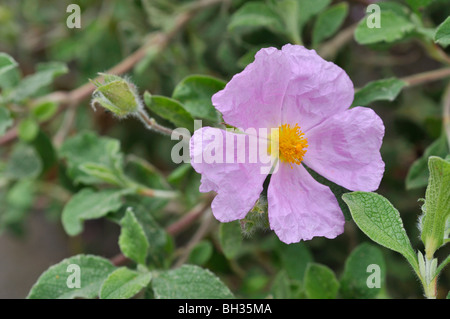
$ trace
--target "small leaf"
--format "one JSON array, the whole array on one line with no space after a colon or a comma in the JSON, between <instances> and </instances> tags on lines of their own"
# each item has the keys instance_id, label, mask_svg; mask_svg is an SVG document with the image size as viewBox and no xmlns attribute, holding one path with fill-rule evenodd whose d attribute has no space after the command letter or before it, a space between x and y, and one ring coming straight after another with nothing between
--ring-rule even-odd
<instances>
[{"instance_id":1,"label":"small leaf","mask_svg":"<svg viewBox=\"0 0 450 319\"><path fill-rule=\"evenodd\" d=\"M376 297L385 283L386 267L383 255L379 248L367 243L363 243L354 249L346 261L345 268L340 280L340 292L344 298L357 298L364 299ZM371 265L373 265L380 270L378 281L379 287L369 287L367 283L370 275L372 274Z\"/></svg>"},{"instance_id":2,"label":"small leaf","mask_svg":"<svg viewBox=\"0 0 450 319\"><path fill-rule=\"evenodd\" d=\"M0 53L0 78L5 74L11 70L15 68L17 68L18 65L16 61L9 55L5 53L1 52Z\"/></svg>"},{"instance_id":3,"label":"small leaf","mask_svg":"<svg viewBox=\"0 0 450 319\"><path fill-rule=\"evenodd\" d=\"M82 232L83 228L83 220L96 219L102 217L111 212L117 211L122 205L121 196L127 192L123 190L107 190L95 191L89 188L84 188L72 197L66 205L62 213L62 223L67 234L71 236L75 236Z\"/></svg>"},{"instance_id":4,"label":"small leaf","mask_svg":"<svg viewBox=\"0 0 450 319\"><path fill-rule=\"evenodd\" d=\"M57 102L48 101L39 104L33 108L31 112L37 120L41 122L49 119L56 113L58 106Z\"/></svg>"},{"instance_id":5,"label":"small leaf","mask_svg":"<svg viewBox=\"0 0 450 319\"><path fill-rule=\"evenodd\" d=\"M351 107L358 106L367 106L371 103L375 101L385 100L388 101L393 101L407 84L405 81L398 79L394 78L390 78L381 80L373 81L369 83L355 93L355 97Z\"/></svg>"},{"instance_id":6,"label":"small leaf","mask_svg":"<svg viewBox=\"0 0 450 319\"><path fill-rule=\"evenodd\" d=\"M175 100L167 97L155 95L152 95L148 92L144 92L144 101L146 105L151 111L174 124L175 126L187 128L188 130L193 131L194 120L190 114L184 108L182 104Z\"/></svg>"},{"instance_id":7,"label":"small leaf","mask_svg":"<svg viewBox=\"0 0 450 319\"><path fill-rule=\"evenodd\" d=\"M32 118L28 118L21 121L18 127L18 135L20 139L26 142L30 142L34 140L38 134L39 132L39 126L37 122L33 119Z\"/></svg>"},{"instance_id":8,"label":"small leaf","mask_svg":"<svg viewBox=\"0 0 450 319\"><path fill-rule=\"evenodd\" d=\"M305 274L305 278L304 287L306 295L310 299L332 299L336 298L339 288L339 282L336 278L334 273L331 269L326 266L318 264L312 263L308 265Z\"/></svg>"},{"instance_id":9,"label":"small leaf","mask_svg":"<svg viewBox=\"0 0 450 319\"><path fill-rule=\"evenodd\" d=\"M332 36L340 28L344 21L348 13L348 4L344 2L333 6L327 9L323 12L319 14L315 22L313 32L313 44L316 45L326 39Z\"/></svg>"},{"instance_id":10,"label":"small leaf","mask_svg":"<svg viewBox=\"0 0 450 319\"><path fill-rule=\"evenodd\" d=\"M227 259L232 259L236 258L239 253L241 249L242 243L242 234L240 226L239 221L233 221L235 222L223 223L220 224L219 233L219 239L223 252Z\"/></svg>"},{"instance_id":11,"label":"small leaf","mask_svg":"<svg viewBox=\"0 0 450 319\"><path fill-rule=\"evenodd\" d=\"M129 269L125 267L122 267L117 269L108 276L101 287L100 292L100 299L128 299L133 297L149 284L151 279L151 273L142 273Z\"/></svg>"},{"instance_id":12,"label":"small leaf","mask_svg":"<svg viewBox=\"0 0 450 319\"><path fill-rule=\"evenodd\" d=\"M435 0L406 0L406 1L411 8L415 11L417 12L421 9L423 9L432 3Z\"/></svg>"},{"instance_id":13,"label":"small leaf","mask_svg":"<svg viewBox=\"0 0 450 319\"><path fill-rule=\"evenodd\" d=\"M275 277L272 284L271 289L271 295L272 293L274 299L288 299L291 297L290 282L289 278L286 271L285 270L281 270Z\"/></svg>"},{"instance_id":14,"label":"small leaf","mask_svg":"<svg viewBox=\"0 0 450 319\"><path fill-rule=\"evenodd\" d=\"M257 2L247 2L234 13L231 17L230 22L228 26L228 31L233 32L240 30L245 30L264 27L274 32L283 32L283 24L279 16L269 7L265 4Z\"/></svg>"},{"instance_id":15,"label":"small leaf","mask_svg":"<svg viewBox=\"0 0 450 319\"><path fill-rule=\"evenodd\" d=\"M402 16L393 11L381 10L379 19L381 26L380 28L369 28L367 21L370 15L362 20L361 21L355 31L355 39L359 44L364 45L386 42L386 43L390 43L401 40L407 35L415 29L414 24Z\"/></svg>"},{"instance_id":16,"label":"small leaf","mask_svg":"<svg viewBox=\"0 0 450 319\"><path fill-rule=\"evenodd\" d=\"M120 248L124 255L140 264L145 264L147 253L149 247L149 243L147 238L141 225L134 214L132 209L128 208L123 218L120 223L121 225L121 232L119 238L119 244Z\"/></svg>"},{"instance_id":17,"label":"small leaf","mask_svg":"<svg viewBox=\"0 0 450 319\"><path fill-rule=\"evenodd\" d=\"M155 297L158 299L229 299L234 297L230 290L225 286L221 280L208 270L192 265L184 265L179 268L162 272L153 278L152 285Z\"/></svg>"},{"instance_id":18,"label":"small leaf","mask_svg":"<svg viewBox=\"0 0 450 319\"><path fill-rule=\"evenodd\" d=\"M360 229L370 238L377 243L401 254L408 260L416 271L418 266L416 256L405 230L399 213L386 198L376 193L364 192L345 193L342 197L350 209L353 219Z\"/></svg>"},{"instance_id":19,"label":"small leaf","mask_svg":"<svg viewBox=\"0 0 450 319\"><path fill-rule=\"evenodd\" d=\"M219 118L218 112L216 110L213 106L211 100L212 95L221 90L225 87L225 82L212 77L200 75L191 75L182 80L175 88L173 93L172 98L181 102L186 110L190 113L192 117L197 118L206 119L217 123Z\"/></svg>"},{"instance_id":20,"label":"small leaf","mask_svg":"<svg viewBox=\"0 0 450 319\"><path fill-rule=\"evenodd\" d=\"M198 243L195 246L189 254L188 263L197 265L201 266L205 264L211 257L213 253L213 247L210 241L206 240L203 240Z\"/></svg>"},{"instance_id":21,"label":"small leaf","mask_svg":"<svg viewBox=\"0 0 450 319\"><path fill-rule=\"evenodd\" d=\"M428 164L428 160L430 156L445 157L449 152L446 135L442 134L439 138L430 145L425 151L423 155L412 164L408 172L406 179L406 189L412 189L427 186L429 177Z\"/></svg>"},{"instance_id":22,"label":"small leaf","mask_svg":"<svg viewBox=\"0 0 450 319\"><path fill-rule=\"evenodd\" d=\"M42 162L38 154L34 148L26 144L16 144L13 150L6 165L5 172L5 176L9 178L15 179L34 178L40 174L42 170Z\"/></svg>"},{"instance_id":23,"label":"small leaf","mask_svg":"<svg viewBox=\"0 0 450 319\"><path fill-rule=\"evenodd\" d=\"M279 248L281 263L290 278L298 281L299 282L303 282L305 273L308 263L312 262L313 258L310 252L304 243L297 243L288 245L280 242L281 247Z\"/></svg>"},{"instance_id":24,"label":"small leaf","mask_svg":"<svg viewBox=\"0 0 450 319\"><path fill-rule=\"evenodd\" d=\"M446 226L446 222L450 215L450 163L438 157L431 156L428 161L430 173L429 181L425 196L425 213L422 220L422 230L421 237L424 244L427 255L433 256L434 252L444 244Z\"/></svg>"},{"instance_id":25,"label":"small leaf","mask_svg":"<svg viewBox=\"0 0 450 319\"><path fill-rule=\"evenodd\" d=\"M434 35L434 41L444 47L447 47L450 43L450 17L447 17L447 19L437 27L436 31Z\"/></svg>"},{"instance_id":26,"label":"small leaf","mask_svg":"<svg viewBox=\"0 0 450 319\"><path fill-rule=\"evenodd\" d=\"M300 7L299 15L299 19L302 25L303 24L305 23L314 16L316 15L326 8L331 2L331 0L314 0L316 1L312 2L309 0L297 0L299 3L299 9Z\"/></svg>"},{"instance_id":27,"label":"small leaf","mask_svg":"<svg viewBox=\"0 0 450 319\"><path fill-rule=\"evenodd\" d=\"M2 106L0 106L0 136L1 136L5 133L7 129L11 127L13 123L13 121L10 115L10 113L8 109Z\"/></svg>"},{"instance_id":28,"label":"small leaf","mask_svg":"<svg viewBox=\"0 0 450 319\"><path fill-rule=\"evenodd\" d=\"M89 298L93 298L97 297L101 286L104 281L115 268L109 260L97 256L87 255L78 255L64 260L57 264L52 266L41 275L29 292L28 299L52 299ZM69 278L72 274L68 269L69 265L75 265L79 267L80 273L80 288L70 288L67 283Z\"/></svg>"},{"instance_id":29,"label":"small leaf","mask_svg":"<svg viewBox=\"0 0 450 319\"><path fill-rule=\"evenodd\" d=\"M67 160L67 169L69 177L73 179L75 183L93 184L105 181L96 174L90 175L94 167L97 171L101 169L104 174L105 170L119 179L122 177L122 171L123 155L120 151L120 145L119 141L111 138L104 137L100 137L95 133L87 131L78 134L73 137L69 138L64 142L59 151L59 155ZM86 166L87 163L96 165L94 166Z\"/></svg>"},{"instance_id":30,"label":"small leaf","mask_svg":"<svg viewBox=\"0 0 450 319\"><path fill-rule=\"evenodd\" d=\"M68 72L68 68L64 63L51 62L49 63L45 63L38 65L37 72L24 78L20 82L11 94L11 97L14 101L19 103L27 98L32 97L39 95L40 90L45 87L51 84L55 78L59 76Z\"/></svg>"}]
</instances>

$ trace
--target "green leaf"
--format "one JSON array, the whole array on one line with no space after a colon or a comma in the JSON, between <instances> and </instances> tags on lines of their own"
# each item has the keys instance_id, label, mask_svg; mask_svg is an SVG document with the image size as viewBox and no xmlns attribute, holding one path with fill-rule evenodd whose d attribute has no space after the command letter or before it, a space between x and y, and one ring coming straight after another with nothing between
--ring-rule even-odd
<instances>
[{"instance_id":1,"label":"green leaf","mask_svg":"<svg viewBox=\"0 0 450 319\"><path fill-rule=\"evenodd\" d=\"M20 78L20 74L17 62L9 55L5 53L0 52L0 88L4 90L10 89L14 87L19 82Z\"/></svg>"},{"instance_id":2,"label":"green leaf","mask_svg":"<svg viewBox=\"0 0 450 319\"><path fill-rule=\"evenodd\" d=\"M439 157L433 156L429 158L428 164L430 172L430 176L428 185L425 196L425 213L422 220L422 230L421 237L425 246L425 250L429 259L433 255L436 250L444 244L446 226L446 222L450 215L450 163Z\"/></svg>"},{"instance_id":3,"label":"green leaf","mask_svg":"<svg viewBox=\"0 0 450 319\"><path fill-rule=\"evenodd\" d=\"M442 134L439 138L430 145L425 151L423 155L412 164L408 172L406 179L406 189L412 189L421 187L425 187L428 183L429 176L428 165L428 160L430 156L445 157L449 152L447 141L445 134Z\"/></svg>"},{"instance_id":4,"label":"green leaf","mask_svg":"<svg viewBox=\"0 0 450 319\"><path fill-rule=\"evenodd\" d=\"M431 4L434 0L406 0L406 1L411 8L415 11L418 12L419 10L424 8Z\"/></svg>"},{"instance_id":5,"label":"green leaf","mask_svg":"<svg viewBox=\"0 0 450 319\"><path fill-rule=\"evenodd\" d=\"M241 249L242 243L242 234L240 225L238 221L234 221L227 223L221 223L219 230L219 239L223 252L227 259L233 259L237 257Z\"/></svg>"},{"instance_id":6,"label":"green leaf","mask_svg":"<svg viewBox=\"0 0 450 319\"><path fill-rule=\"evenodd\" d=\"M48 63L44 63L37 66L37 72L22 79L20 82L11 94L11 98L16 102L21 102L27 98L37 96L40 92L41 89L51 84L55 78L59 76L68 72L68 67L63 63L52 62Z\"/></svg>"},{"instance_id":7,"label":"green leaf","mask_svg":"<svg viewBox=\"0 0 450 319\"><path fill-rule=\"evenodd\" d=\"M196 244L192 250L189 255L188 262L189 264L193 264L201 266L205 264L211 257L213 253L213 247L210 241L206 240L203 240Z\"/></svg>"},{"instance_id":8,"label":"green leaf","mask_svg":"<svg viewBox=\"0 0 450 319\"><path fill-rule=\"evenodd\" d=\"M331 0L317 0L313 1L307 0L297 0L299 4L299 20L300 26L302 26L311 19L311 18L319 13L327 7L331 2Z\"/></svg>"},{"instance_id":9,"label":"green leaf","mask_svg":"<svg viewBox=\"0 0 450 319\"><path fill-rule=\"evenodd\" d=\"M127 192L124 190L110 190L110 189L95 191L89 188L84 188L72 197L66 205L62 213L62 223L64 228L68 235L74 236L82 232L83 228L83 220L96 219L102 217L111 212L116 212L122 205L121 197Z\"/></svg>"},{"instance_id":10,"label":"green leaf","mask_svg":"<svg viewBox=\"0 0 450 319\"><path fill-rule=\"evenodd\" d=\"M345 2L332 6L323 12L319 14L315 22L313 32L313 45L315 46L324 40L330 37L336 33L339 29L343 23L348 13L348 4Z\"/></svg>"},{"instance_id":11,"label":"green leaf","mask_svg":"<svg viewBox=\"0 0 450 319\"><path fill-rule=\"evenodd\" d=\"M18 66L17 62L9 55L5 53L1 52L0 53L0 78L6 74L8 72L13 69L17 68Z\"/></svg>"},{"instance_id":12,"label":"green leaf","mask_svg":"<svg viewBox=\"0 0 450 319\"><path fill-rule=\"evenodd\" d=\"M33 108L31 112L36 119L40 122L45 121L51 118L56 112L58 108L58 104L56 102L48 101L39 104Z\"/></svg>"},{"instance_id":13,"label":"green leaf","mask_svg":"<svg viewBox=\"0 0 450 319\"><path fill-rule=\"evenodd\" d=\"M120 223L121 225L121 232L119 238L119 244L120 248L124 255L140 264L145 264L147 253L149 247L149 243L142 226L139 222L134 214L132 209L128 208L123 218Z\"/></svg>"},{"instance_id":14,"label":"green leaf","mask_svg":"<svg viewBox=\"0 0 450 319\"><path fill-rule=\"evenodd\" d=\"M353 192L342 195L342 197L350 209L353 219L360 229L371 239L377 243L401 254L408 260L415 270L418 270L418 266L416 256L405 230L400 216L398 210L394 208L388 200L379 194L367 192Z\"/></svg>"},{"instance_id":15,"label":"green leaf","mask_svg":"<svg viewBox=\"0 0 450 319\"><path fill-rule=\"evenodd\" d=\"M192 170L192 165L189 163L185 163L180 165L175 169L173 170L167 178L168 182L175 185L179 185L187 176L193 169Z\"/></svg>"},{"instance_id":16,"label":"green leaf","mask_svg":"<svg viewBox=\"0 0 450 319\"><path fill-rule=\"evenodd\" d=\"M228 31L231 32L253 29L258 28L266 28L271 31L276 32L283 32L283 24L279 16L269 7L265 4L257 2L247 2L234 13L231 17L230 22L228 26Z\"/></svg>"},{"instance_id":17,"label":"green leaf","mask_svg":"<svg viewBox=\"0 0 450 319\"><path fill-rule=\"evenodd\" d=\"M224 88L226 83L218 79L212 77L200 75L191 75L182 80L175 88L173 93L172 98L181 102L186 110L195 118L207 119L216 123L219 119L218 113L212 104L211 99L212 95Z\"/></svg>"},{"instance_id":18,"label":"green leaf","mask_svg":"<svg viewBox=\"0 0 450 319\"><path fill-rule=\"evenodd\" d=\"M28 299L56 299L85 298L94 298L98 296L101 285L108 276L115 268L109 260L97 256L87 255L78 255L64 260L57 264L52 266L41 275L29 292ZM69 288L68 284L69 277L76 274L70 271L69 265L75 265L79 266L80 284L80 288Z\"/></svg>"},{"instance_id":19,"label":"green leaf","mask_svg":"<svg viewBox=\"0 0 450 319\"><path fill-rule=\"evenodd\" d=\"M310 252L304 243L297 243L288 245L281 242L281 247L279 248L281 263L290 278L298 281L303 283L305 273L308 263L312 262L313 258Z\"/></svg>"},{"instance_id":20,"label":"green leaf","mask_svg":"<svg viewBox=\"0 0 450 319\"><path fill-rule=\"evenodd\" d=\"M447 17L447 19L437 27L436 31L434 35L434 41L444 47L447 47L450 43L450 17Z\"/></svg>"},{"instance_id":21,"label":"green leaf","mask_svg":"<svg viewBox=\"0 0 450 319\"><path fill-rule=\"evenodd\" d=\"M149 284L151 279L151 273L142 273L129 269L125 267L122 267L117 269L108 276L101 287L100 292L100 299L128 299L133 297Z\"/></svg>"},{"instance_id":22,"label":"green leaf","mask_svg":"<svg viewBox=\"0 0 450 319\"><path fill-rule=\"evenodd\" d=\"M158 299L229 299L234 297L230 290L225 286L221 280L208 270L192 265L184 265L179 268L162 272L153 278L152 285L155 297Z\"/></svg>"},{"instance_id":23,"label":"green leaf","mask_svg":"<svg viewBox=\"0 0 450 319\"><path fill-rule=\"evenodd\" d=\"M304 287L306 295L309 299L332 299L336 298L339 288L339 282L336 278L334 272L329 268L327 266L313 263L310 263L307 268L305 274L305 278Z\"/></svg>"},{"instance_id":24,"label":"green leaf","mask_svg":"<svg viewBox=\"0 0 450 319\"><path fill-rule=\"evenodd\" d=\"M291 297L290 282L289 278L286 271L285 270L281 270L275 277L272 284L271 289L271 295L272 293L274 299L288 299Z\"/></svg>"},{"instance_id":25,"label":"green leaf","mask_svg":"<svg viewBox=\"0 0 450 319\"><path fill-rule=\"evenodd\" d=\"M30 142L34 140L37 136L39 132L39 126L37 122L33 119L32 118L28 118L21 121L18 127L18 135L20 139L26 142Z\"/></svg>"},{"instance_id":26,"label":"green leaf","mask_svg":"<svg viewBox=\"0 0 450 319\"><path fill-rule=\"evenodd\" d=\"M123 174L122 171L123 156L120 150L120 145L119 141L111 138L103 137L99 137L96 133L86 131L78 134L73 137L69 138L64 142L59 151L60 157L65 158L67 162L67 167L68 175L78 184L91 184L100 183L105 181L101 176L107 176L106 182L111 182L111 176L115 176L116 181L121 180Z\"/></svg>"},{"instance_id":27,"label":"green leaf","mask_svg":"<svg viewBox=\"0 0 450 319\"><path fill-rule=\"evenodd\" d=\"M367 243L363 243L354 249L346 261L344 271L340 279L340 292L343 298L350 299L356 299L354 298L363 299L375 298L380 292L385 283L386 269L384 258L382 253L379 248ZM372 274L371 265L378 266L380 271L378 284L381 286L370 288L368 285L369 276Z\"/></svg>"},{"instance_id":28,"label":"green leaf","mask_svg":"<svg viewBox=\"0 0 450 319\"><path fill-rule=\"evenodd\" d=\"M13 179L36 178L41 173L42 169L42 162L38 154L34 148L26 144L19 143L15 145L10 156L5 169L5 176Z\"/></svg>"},{"instance_id":29,"label":"green leaf","mask_svg":"<svg viewBox=\"0 0 450 319\"><path fill-rule=\"evenodd\" d=\"M146 91L144 94L144 101L147 107L153 112L159 116L171 122L177 127L182 127L186 128L190 131L193 131L194 127L194 120L190 114L184 108L182 104L175 100L164 96L152 95Z\"/></svg>"},{"instance_id":30,"label":"green leaf","mask_svg":"<svg viewBox=\"0 0 450 319\"><path fill-rule=\"evenodd\" d=\"M356 92L354 100L351 106L367 106L371 103L375 101L385 100L386 101L393 101L407 84L405 81L395 78L389 78L370 82L361 89Z\"/></svg>"},{"instance_id":31,"label":"green leaf","mask_svg":"<svg viewBox=\"0 0 450 319\"><path fill-rule=\"evenodd\" d=\"M284 24L284 33L293 43L300 44L302 43L300 27L299 12L299 1L295 0L280 0L276 2L276 10L278 14L282 19Z\"/></svg>"},{"instance_id":32,"label":"green leaf","mask_svg":"<svg viewBox=\"0 0 450 319\"><path fill-rule=\"evenodd\" d=\"M12 126L13 122L12 118L11 118L9 110L6 107L0 106L0 136L2 136L6 131L6 130Z\"/></svg>"},{"instance_id":33,"label":"green leaf","mask_svg":"<svg viewBox=\"0 0 450 319\"><path fill-rule=\"evenodd\" d=\"M415 28L414 24L402 16L393 11L381 10L379 19L380 19L381 28L369 28L367 21L370 15L364 18L358 25L355 31L355 39L360 45L365 45L384 42L391 43L402 39Z\"/></svg>"}]
</instances>

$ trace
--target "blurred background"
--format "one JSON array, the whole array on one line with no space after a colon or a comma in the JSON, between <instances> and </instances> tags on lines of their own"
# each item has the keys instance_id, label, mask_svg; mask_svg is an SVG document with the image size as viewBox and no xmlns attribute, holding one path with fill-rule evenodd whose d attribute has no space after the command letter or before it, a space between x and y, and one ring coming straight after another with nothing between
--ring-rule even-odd
<instances>
[{"instance_id":1,"label":"blurred background","mask_svg":"<svg viewBox=\"0 0 450 319\"><path fill-rule=\"evenodd\" d=\"M40 94L73 90L124 60L135 52L154 34L167 34L180 22L177 18L186 6L195 2L184 0L102 0L77 1L45 0L3 0L0 4L0 52L8 53L17 61L24 76L34 73L39 63L52 61L65 62L69 71L55 78L51 86L43 90ZM200 9L157 50L148 49L126 73L138 87L140 94L147 90L153 94L171 96L174 86L191 73L209 75L227 81L252 61L254 53L261 48L271 46L280 47L292 40L276 33L268 27L253 28L243 31L229 27L231 16L247 1L241 0L229 0ZM46 173L38 195L32 198L31 208L9 219L5 206L0 208L0 298L24 298L40 274L50 266L65 258L81 252L96 254L110 258L119 252L117 241L119 226L105 220L88 221L82 235L72 238L67 236L61 226L60 217L63 203L48 198L66 196L67 189L59 190L60 173L57 165L53 165ZM425 187L407 189L405 183L410 167L441 134L443 97L448 80L438 80L403 90L394 101L377 101L370 105L382 118L387 129L381 152L387 168L378 192L390 200L400 213L413 246L420 250L419 231L416 226L421 210L420 198L424 197ZM42 125L43 140L52 141L56 145L67 117L72 118L70 129L66 136L87 129L118 139L125 154L134 154L144 158L166 175L178 166L170 160L170 150L174 142L167 138L150 132L134 120L119 121L103 110L93 111L89 104L89 96L81 100L72 115L64 111ZM346 70L357 89L371 81L395 76L399 78L443 67L443 63L430 57L422 45L412 37L387 45L362 46L348 36L345 42L326 54L328 58ZM351 221L346 224L346 232L334 240L317 238L305 243L316 261L327 265L339 274L343 270L345 259L356 245L368 240ZM422 291L410 268L401 255L382 249L388 268L385 296L395 298L421 298ZM257 296L256 291L264 288L271 279L258 268L249 267L249 279L237 287L243 296ZM330 5L347 2L348 12L339 30L345 30L363 18L369 1L331 1ZM450 3L446 0L435 0L422 14L429 25L438 25L450 15ZM67 5L77 3L81 9L81 28L69 29L66 25ZM310 48L323 48L312 40L314 23L313 19L302 28L303 44ZM441 298L450 288L450 274L447 268L440 278ZM229 270L220 265L220 259L207 265L212 269L228 275L231 287L234 279ZM15 139L11 139L0 146L0 159L5 163ZM252 242L259 236L265 238L273 236L262 232L244 240ZM18 115L27 113L27 107L18 105ZM438 257L448 255L449 246L438 252ZM162 119L157 118L162 124L170 125ZM19 201L28 199L19 194ZM322 41L331 41L336 35Z\"/></svg>"}]
</instances>

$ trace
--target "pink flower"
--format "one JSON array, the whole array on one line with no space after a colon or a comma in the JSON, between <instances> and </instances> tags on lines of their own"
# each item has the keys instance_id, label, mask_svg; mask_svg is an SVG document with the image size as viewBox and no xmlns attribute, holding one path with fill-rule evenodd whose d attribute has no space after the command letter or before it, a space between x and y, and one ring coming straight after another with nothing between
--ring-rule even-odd
<instances>
[{"instance_id":1,"label":"pink flower","mask_svg":"<svg viewBox=\"0 0 450 319\"><path fill-rule=\"evenodd\" d=\"M323 60L316 52L297 45L286 45L280 50L273 48L262 49L255 55L255 61L247 66L241 73L235 75L222 91L216 93L212 98L213 105L221 112L226 123L242 130L266 128L278 128L278 170L271 175L267 193L269 223L271 228L284 243L291 243L319 236L334 238L343 232L345 220L336 198L328 187L317 182L306 170L303 163L327 179L352 191L373 191L377 189L383 176L384 166L380 153L384 130L383 122L372 109L361 107L350 108L354 95L353 84L345 72L334 63ZM267 174L261 174L261 167L265 164L260 161L242 163L237 160L236 149L226 148L226 138L238 138L239 134L205 126L195 132L190 142L191 163L195 170L202 175L200 192L215 191L217 195L212 203L213 214L221 222L243 219L252 208L261 194ZM214 162L194 160L206 152L211 152L211 145L220 145L223 149L223 158L228 156L235 161ZM246 142L245 147L246 154L253 151ZM252 136L246 136L247 142Z\"/></svg>"}]
</instances>

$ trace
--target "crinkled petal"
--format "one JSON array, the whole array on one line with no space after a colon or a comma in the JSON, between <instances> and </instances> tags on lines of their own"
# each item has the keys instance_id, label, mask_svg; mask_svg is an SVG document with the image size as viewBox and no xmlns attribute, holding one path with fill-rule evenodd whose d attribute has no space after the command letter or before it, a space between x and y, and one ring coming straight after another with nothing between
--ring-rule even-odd
<instances>
[{"instance_id":1,"label":"crinkled petal","mask_svg":"<svg viewBox=\"0 0 450 319\"><path fill-rule=\"evenodd\" d=\"M213 105L221 112L226 123L244 129L251 127L256 129L263 128L275 128L286 123L294 125L301 121L302 130L306 130L318 124L331 115L345 110L351 105L354 95L353 84L345 72L335 64L324 60L313 50L309 50L301 46L287 44L280 50L273 48L262 49L256 54L254 62L250 64L240 73L235 75L226 86L224 90L218 92L212 98Z\"/></svg>"},{"instance_id":2,"label":"crinkled petal","mask_svg":"<svg viewBox=\"0 0 450 319\"><path fill-rule=\"evenodd\" d=\"M324 60L313 50L309 50L302 46L294 45L285 45L282 49L283 53L288 57L291 70L291 78L287 86L282 107L282 124L289 124L294 125L298 123L303 131L308 130L334 114L345 111L352 103L354 96L354 89L353 84L346 72L334 63Z\"/></svg>"},{"instance_id":3,"label":"crinkled petal","mask_svg":"<svg viewBox=\"0 0 450 319\"><path fill-rule=\"evenodd\" d=\"M323 236L329 238L334 238L343 232L345 220L342 212L335 197L329 188L317 182L306 170L302 165L293 165L292 169L287 163L281 163L278 172L272 175L269 185L268 192L268 211L270 227L275 231L280 240L286 243L293 243L302 240L309 240L317 236Z\"/></svg>"},{"instance_id":4,"label":"crinkled petal","mask_svg":"<svg viewBox=\"0 0 450 319\"><path fill-rule=\"evenodd\" d=\"M305 133L309 145L304 158L304 163L321 175L335 183L353 191L373 191L377 189L381 181L384 171L384 163L381 157L380 150L384 133L384 126L382 121L372 109L363 107L356 107L335 115Z\"/></svg>"},{"instance_id":5,"label":"crinkled petal","mask_svg":"<svg viewBox=\"0 0 450 319\"><path fill-rule=\"evenodd\" d=\"M198 173L202 174L201 181L200 191L203 192L215 191L217 194L212 203L212 210L215 217L222 222L229 222L235 220L244 218L253 207L262 192L263 187L263 183L267 175L261 172L261 168L265 165L259 162L255 163L251 163L248 155L253 146L249 141L248 135L246 136L245 151L246 156L243 163L238 163L238 148L237 137L242 138L244 134L238 134L211 127L206 127L196 130L190 141L190 150L191 164ZM231 142L231 138L236 139L234 144L237 148L231 147L227 147L227 137ZM216 156L216 155L223 151L222 155Z\"/></svg>"},{"instance_id":6,"label":"crinkled petal","mask_svg":"<svg viewBox=\"0 0 450 319\"><path fill-rule=\"evenodd\" d=\"M281 116L281 107L287 85L289 80L290 68L287 57L281 51L274 48L266 48L260 50L255 56L255 60L251 63L240 73L233 76L224 89L216 93L212 98L213 105L222 113L224 121L228 124L242 129L253 128L257 129L262 128L278 127Z\"/></svg>"}]
</instances>

